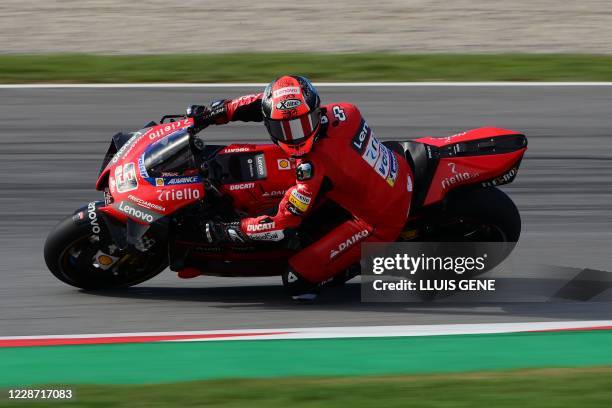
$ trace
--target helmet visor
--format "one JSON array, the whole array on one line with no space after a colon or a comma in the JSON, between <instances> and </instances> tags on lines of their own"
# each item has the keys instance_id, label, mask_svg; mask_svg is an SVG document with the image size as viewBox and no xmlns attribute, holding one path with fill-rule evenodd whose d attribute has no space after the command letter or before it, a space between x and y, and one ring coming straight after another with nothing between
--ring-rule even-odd
<instances>
[{"instance_id":1,"label":"helmet visor","mask_svg":"<svg viewBox=\"0 0 612 408\"><path fill-rule=\"evenodd\" d=\"M289 120L275 120L269 119L267 120L268 130L273 140L289 145L296 145L302 143L309 138L313 136L320 122L321 113L319 108L308 114Z\"/></svg>"}]
</instances>

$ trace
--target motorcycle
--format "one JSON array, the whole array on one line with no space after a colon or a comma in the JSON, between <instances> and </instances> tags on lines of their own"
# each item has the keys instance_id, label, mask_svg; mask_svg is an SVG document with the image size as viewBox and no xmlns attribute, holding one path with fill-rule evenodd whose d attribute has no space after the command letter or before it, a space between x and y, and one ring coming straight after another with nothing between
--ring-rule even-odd
<instances>
[{"instance_id":1,"label":"motorcycle","mask_svg":"<svg viewBox=\"0 0 612 408\"><path fill-rule=\"evenodd\" d=\"M133 286L152 278L168 267L182 278L192 278L202 275L229 276L280 276L292 255L350 216L346 210L323 199L298 229L281 242L262 241L237 244L212 245L207 243L202 232L203 220L233 221L242 217L274 213L286 190L295 183L295 162L274 144L246 144L214 145L205 143L193 130L193 120L182 115L165 115L158 123L152 122L136 132L115 134L105 156L95 188L104 193L104 200L90 203L63 220L50 233L44 245L44 257L49 270L60 280L70 285L87 290L109 289ZM406 226L397 241L508 242L510 250L519 239L521 228L520 215L512 200L496 187L513 181L527 147L527 137L514 131L496 128L479 128L443 138L426 137L414 140L381 142L407 159L413 172L407 187L413 193L409 217L396 220ZM359 273L358 265L339 275L335 281L342 283Z\"/></svg>"}]
</instances>

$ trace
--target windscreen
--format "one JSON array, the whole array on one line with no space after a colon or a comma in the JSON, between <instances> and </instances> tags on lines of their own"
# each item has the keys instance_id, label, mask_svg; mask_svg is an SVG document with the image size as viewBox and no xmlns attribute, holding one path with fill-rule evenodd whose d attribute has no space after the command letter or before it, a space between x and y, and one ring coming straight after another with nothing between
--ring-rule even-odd
<instances>
[{"instance_id":1,"label":"windscreen","mask_svg":"<svg viewBox=\"0 0 612 408\"><path fill-rule=\"evenodd\" d=\"M185 169L194 167L195 163L192 151L190 147L190 136L187 130L182 129L163 138L149 146L144 154L144 163L148 173L151 176L158 176L164 173L175 172L182 173Z\"/></svg>"}]
</instances>

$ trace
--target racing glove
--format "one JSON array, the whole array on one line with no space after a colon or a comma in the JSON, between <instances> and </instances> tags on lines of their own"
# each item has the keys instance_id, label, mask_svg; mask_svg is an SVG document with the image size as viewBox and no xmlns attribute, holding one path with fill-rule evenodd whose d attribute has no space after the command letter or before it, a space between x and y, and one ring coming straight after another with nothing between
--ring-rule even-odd
<instances>
[{"instance_id":1,"label":"racing glove","mask_svg":"<svg viewBox=\"0 0 612 408\"><path fill-rule=\"evenodd\" d=\"M207 242L211 244L232 243L246 243L250 241L250 238L243 233L240 226L240 222L236 222L228 223L212 221L207 221L204 225L204 236Z\"/></svg>"},{"instance_id":2,"label":"racing glove","mask_svg":"<svg viewBox=\"0 0 612 408\"><path fill-rule=\"evenodd\" d=\"M225 100L219 100L213 102L210 107L202 105L191 105L186 110L186 116L194 120L194 126L198 131L203 129L212 124L223 124L228 122Z\"/></svg>"}]
</instances>

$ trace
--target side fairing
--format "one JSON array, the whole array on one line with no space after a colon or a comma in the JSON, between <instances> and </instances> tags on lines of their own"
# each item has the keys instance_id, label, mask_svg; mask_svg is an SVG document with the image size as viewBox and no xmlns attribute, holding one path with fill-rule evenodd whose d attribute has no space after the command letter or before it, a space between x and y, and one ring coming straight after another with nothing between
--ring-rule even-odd
<instances>
[{"instance_id":1,"label":"side fairing","mask_svg":"<svg viewBox=\"0 0 612 408\"><path fill-rule=\"evenodd\" d=\"M243 144L233 144L218 152L217 161L221 169L220 179L222 184L221 190L232 197L236 209L249 215L258 215L268 210L274 209L283 196L286 190L295 184L295 160L289 158L278 146L271 144L251 145Z\"/></svg>"}]
</instances>

